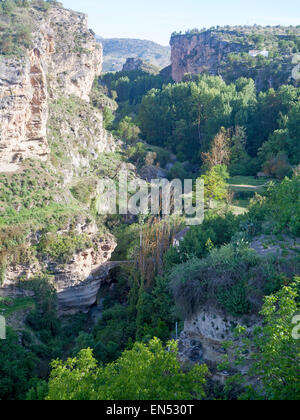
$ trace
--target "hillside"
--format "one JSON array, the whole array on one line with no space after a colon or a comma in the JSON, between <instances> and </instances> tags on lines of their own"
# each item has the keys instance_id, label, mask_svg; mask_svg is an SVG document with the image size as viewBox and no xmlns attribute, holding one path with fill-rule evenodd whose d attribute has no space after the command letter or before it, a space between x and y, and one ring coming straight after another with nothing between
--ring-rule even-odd
<instances>
[{"instance_id":1,"label":"hillside","mask_svg":"<svg viewBox=\"0 0 300 420\"><path fill-rule=\"evenodd\" d=\"M208 29L189 31L185 34L179 33L173 33L170 41L171 47L172 76L175 81L182 81L185 74L199 74L205 72L212 75L222 75L227 82L231 82L241 77L250 77L254 79L259 90L266 90L272 87L276 88L285 83L297 84L299 80L298 74L300 42L300 27L263 27L255 26L253 27L220 27Z\"/></svg>"},{"instance_id":2,"label":"hillside","mask_svg":"<svg viewBox=\"0 0 300 420\"><path fill-rule=\"evenodd\" d=\"M157 67L162 68L167 67L170 63L170 47L166 47L150 41L135 39L105 39L97 36L97 40L103 45L103 52L104 56L103 69L104 72L120 71L125 63L127 58L139 58L156 66Z\"/></svg>"}]
</instances>

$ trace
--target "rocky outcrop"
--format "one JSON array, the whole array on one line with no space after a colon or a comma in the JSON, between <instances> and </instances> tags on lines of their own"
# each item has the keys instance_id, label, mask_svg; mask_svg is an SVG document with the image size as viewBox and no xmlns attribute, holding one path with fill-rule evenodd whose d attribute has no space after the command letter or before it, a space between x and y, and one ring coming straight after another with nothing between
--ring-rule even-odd
<instances>
[{"instance_id":1,"label":"rocky outcrop","mask_svg":"<svg viewBox=\"0 0 300 420\"><path fill-rule=\"evenodd\" d=\"M152 180L161 179L166 179L168 175L167 171L157 166L151 165L146 165L140 169L139 174L140 178L150 183Z\"/></svg>"},{"instance_id":2,"label":"rocky outcrop","mask_svg":"<svg viewBox=\"0 0 300 420\"><path fill-rule=\"evenodd\" d=\"M297 85L299 81L296 57L291 50L282 48L281 44L282 40L291 41L291 35L286 33L282 28L259 28L260 33L264 33L267 41L265 46L266 50L262 52L264 57L257 50L261 50L261 46L255 40L258 29L254 27L214 28L200 32L195 31L185 34L173 34L170 42L171 46L171 73L174 81L181 82L186 74L193 75L204 73L215 76L220 74L226 82L230 83L241 77L253 78L258 90L276 89L283 84L291 83ZM296 27L291 30L295 37L299 35L299 31ZM271 55L267 49L270 48L270 43L275 54Z\"/></svg>"},{"instance_id":3,"label":"rocky outcrop","mask_svg":"<svg viewBox=\"0 0 300 420\"><path fill-rule=\"evenodd\" d=\"M46 136L46 126L48 114L46 77L38 50L32 50L28 55L27 60L15 59L1 59L0 65L0 172L11 169L16 169L17 164L22 160L33 156L45 161L49 152Z\"/></svg>"},{"instance_id":4,"label":"rocky outcrop","mask_svg":"<svg viewBox=\"0 0 300 420\"><path fill-rule=\"evenodd\" d=\"M192 36L187 36L183 35L177 36L171 38L171 53L172 77L174 81L179 82L183 80L184 75L188 73L195 74L206 72L213 75L217 75L219 65L224 58L230 53L242 52L243 48L241 44L223 41L219 36L215 36L209 31L200 34L196 34Z\"/></svg>"},{"instance_id":5,"label":"rocky outcrop","mask_svg":"<svg viewBox=\"0 0 300 420\"><path fill-rule=\"evenodd\" d=\"M60 314L72 314L80 312L87 312L96 301L101 282L106 279L113 264L109 263L111 256L117 245L114 239L110 234L102 238L94 238L94 247L86 250L74 256L73 260L66 265L62 267L55 264L52 268L55 278L55 287L57 292L59 309Z\"/></svg>"},{"instance_id":6,"label":"rocky outcrop","mask_svg":"<svg viewBox=\"0 0 300 420\"><path fill-rule=\"evenodd\" d=\"M44 27L38 32L42 42L46 39L46 52L51 55L48 68L50 95L55 97L57 93L67 96L74 95L89 102L89 95L91 88L96 76L101 74L103 57L101 44L97 43L94 36L88 29L88 22L87 15L60 8L55 8L50 11L48 19L44 24Z\"/></svg>"},{"instance_id":7,"label":"rocky outcrop","mask_svg":"<svg viewBox=\"0 0 300 420\"><path fill-rule=\"evenodd\" d=\"M155 66L148 62L146 62L139 58L127 58L122 70L123 72L136 71L140 71L151 74L159 74L160 70L159 68Z\"/></svg>"},{"instance_id":8,"label":"rocky outcrop","mask_svg":"<svg viewBox=\"0 0 300 420\"><path fill-rule=\"evenodd\" d=\"M127 71L131 71L140 70L144 62L141 59L137 58L128 58L123 66L123 67L122 71L126 72Z\"/></svg>"},{"instance_id":9,"label":"rocky outcrop","mask_svg":"<svg viewBox=\"0 0 300 420\"><path fill-rule=\"evenodd\" d=\"M47 159L49 152L46 129L48 116L48 98L56 98L62 95L74 95L88 102L91 88L96 75L101 74L102 64L102 49L100 44L96 44L95 38L88 29L86 15L59 8L54 7L46 14L32 9L33 19L36 25L33 36L33 48L27 51L23 57L13 58L0 57L0 172L17 170L18 163L27 158Z\"/></svg>"},{"instance_id":10,"label":"rocky outcrop","mask_svg":"<svg viewBox=\"0 0 300 420\"><path fill-rule=\"evenodd\" d=\"M9 266L6 270L3 282L0 287L0 296L13 298L33 296L33 294L26 286L26 281L31 279L43 272L47 272L52 278L53 284L57 292L58 300L58 310L61 315L70 314L74 314L80 312L87 312L96 301L101 282L107 278L110 270L114 267L114 263L110 263L111 256L117 245L113 236L107 233L100 236L96 224L83 222L78 223L75 230L79 234L84 234L90 237L93 246L81 252L77 253L65 264L60 264L53 260L49 259L41 258L25 265L19 265ZM68 232L58 232L57 235L63 234ZM35 241L36 239L30 238Z\"/></svg>"},{"instance_id":11,"label":"rocky outcrop","mask_svg":"<svg viewBox=\"0 0 300 420\"><path fill-rule=\"evenodd\" d=\"M202 308L191 320L185 320L184 329L179 338L179 357L182 362L195 363L205 363L209 365L214 375L214 379L224 383L230 372L220 372L216 370L217 365L224 361L224 355L228 354L230 360L232 354L224 349L224 342L229 341L235 341L237 346L239 341L234 335L234 330L237 325L247 325L251 326L248 331L249 334L254 326L259 324L259 320L257 316L253 315L245 316L241 318L234 317L224 313L222 310L214 308ZM243 366L239 368L242 375L249 369L249 363L246 362Z\"/></svg>"}]
</instances>

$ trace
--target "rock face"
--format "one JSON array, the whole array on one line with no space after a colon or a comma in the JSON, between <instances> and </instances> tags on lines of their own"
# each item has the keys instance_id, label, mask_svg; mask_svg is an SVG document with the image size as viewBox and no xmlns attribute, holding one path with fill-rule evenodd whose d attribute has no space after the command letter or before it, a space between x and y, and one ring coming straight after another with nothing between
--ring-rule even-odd
<instances>
[{"instance_id":1,"label":"rock face","mask_svg":"<svg viewBox=\"0 0 300 420\"><path fill-rule=\"evenodd\" d=\"M231 43L224 41L217 36L213 36L211 32L208 31L203 33L192 36L185 36L185 35L173 37L171 39L171 51L172 77L174 81L181 82L186 73L199 74L205 72L215 75L218 74L218 66L225 57L230 53L236 53L242 51L242 45L235 43Z\"/></svg>"},{"instance_id":2,"label":"rock face","mask_svg":"<svg viewBox=\"0 0 300 420\"><path fill-rule=\"evenodd\" d=\"M128 58L123 66L123 67L122 71L127 72L125 71L130 71L139 70L143 64L144 63L143 60L142 60L138 58Z\"/></svg>"},{"instance_id":3,"label":"rock face","mask_svg":"<svg viewBox=\"0 0 300 420\"><path fill-rule=\"evenodd\" d=\"M2 59L0 62L0 127L1 131L0 144L0 172L10 168L15 169L16 165L19 161L33 156L45 161L49 152L46 136L46 126L48 114L46 76L41 63L39 54L37 49L30 52L25 61L14 59Z\"/></svg>"},{"instance_id":4,"label":"rock face","mask_svg":"<svg viewBox=\"0 0 300 420\"><path fill-rule=\"evenodd\" d=\"M117 245L112 236L109 235L104 238L94 240L94 247L86 250L74 256L72 261L60 271L60 267L55 266L55 286L57 291L59 310L60 314L73 314L79 312L87 312L92 305L96 303L97 295L102 281L106 279L114 263L109 263L111 256Z\"/></svg>"},{"instance_id":5,"label":"rock face","mask_svg":"<svg viewBox=\"0 0 300 420\"><path fill-rule=\"evenodd\" d=\"M234 337L233 331L238 324L243 325L258 325L259 319L254 315L248 316L241 319L227 315L220 310L213 308L204 308L197 313L191 320L186 320L184 326L184 330L181 334L179 340L179 356L182 362L203 363L207 363L211 368L214 373L214 379L224 382L229 372L217 372L215 369L217 365L223 361L223 357L227 353L223 348L224 341L237 341ZM247 363L240 370L243 374L248 368Z\"/></svg>"},{"instance_id":6,"label":"rock face","mask_svg":"<svg viewBox=\"0 0 300 420\"><path fill-rule=\"evenodd\" d=\"M48 99L57 97L61 95L74 95L84 100L89 100L89 95L95 76L101 73L102 67L102 48L88 29L86 15L63 9L52 7L46 15L32 10L36 26L33 38L33 48L27 51L24 57L14 58L0 57L0 172L17 169L17 164L27 158L37 158L41 160L46 160L49 153L46 130L48 115Z\"/></svg>"},{"instance_id":7,"label":"rock face","mask_svg":"<svg viewBox=\"0 0 300 420\"><path fill-rule=\"evenodd\" d=\"M211 75L221 75L227 83L231 83L241 77L253 78L258 90L276 89L283 84L291 83L297 86L299 82L298 68L295 66L298 62L297 54L293 54L292 49L284 49L281 45L282 40L290 41L289 34L282 28L258 28L266 36L264 57L255 50L261 50L261 46L254 40L259 30L255 27L237 27L226 28L213 28L205 31L185 34L173 34L170 42L171 48L171 73L174 81L181 82L186 74L197 75L203 73ZM295 37L299 37L299 29L292 26L290 30ZM270 52L276 52L271 56Z\"/></svg>"},{"instance_id":8,"label":"rock face","mask_svg":"<svg viewBox=\"0 0 300 420\"><path fill-rule=\"evenodd\" d=\"M114 263L110 263L111 256L117 245L113 236L109 234L99 235L96 225L83 223L78 225L76 229L77 233L83 233L88 235L91 239L93 243L92 247L76 254L65 264L59 264L55 261L49 260L38 260L29 265L21 265L10 267L6 270L5 278L0 288L0 296L13 298L20 297L32 296L32 292L25 287L19 282L29 280L40 273L46 271L53 277L53 284L57 292L59 314L63 315L81 312L87 312L96 301L101 281L105 280L109 273L110 269L114 267Z\"/></svg>"}]
</instances>

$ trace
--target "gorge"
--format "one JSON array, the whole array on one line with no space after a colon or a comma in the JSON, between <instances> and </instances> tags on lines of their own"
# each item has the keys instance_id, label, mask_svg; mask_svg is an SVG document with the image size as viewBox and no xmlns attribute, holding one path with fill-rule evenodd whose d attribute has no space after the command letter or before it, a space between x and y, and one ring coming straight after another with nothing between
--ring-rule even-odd
<instances>
[{"instance_id":1,"label":"gorge","mask_svg":"<svg viewBox=\"0 0 300 420\"><path fill-rule=\"evenodd\" d=\"M115 38L104 40L105 62L101 40L88 26L87 15L69 10L55 0L0 0L0 315L7 323L7 340L0 340L0 400L193 400L249 400L300 399L299 370L299 342L292 335L294 314L299 311L300 271L300 146L299 27L263 27L259 26L217 27L171 34L170 48L144 41ZM153 180L200 181L204 188L201 203L205 211L204 223L187 227L186 213L176 211L173 190L169 191L170 206L164 206L161 190L156 214L125 212L119 199L112 214L99 211L108 196L120 187L119 173L127 171L130 185L128 199L136 198L134 187L143 181L150 187ZM108 191L103 190L101 180L110 182ZM189 196L196 203L195 188ZM142 205L139 194L135 207Z\"/></svg>"}]
</instances>

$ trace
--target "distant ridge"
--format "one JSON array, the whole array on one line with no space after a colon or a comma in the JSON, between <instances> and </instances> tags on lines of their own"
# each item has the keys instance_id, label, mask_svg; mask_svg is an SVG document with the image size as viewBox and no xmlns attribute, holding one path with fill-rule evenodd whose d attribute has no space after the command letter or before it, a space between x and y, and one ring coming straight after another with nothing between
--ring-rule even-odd
<instances>
[{"instance_id":1,"label":"distant ridge","mask_svg":"<svg viewBox=\"0 0 300 420\"><path fill-rule=\"evenodd\" d=\"M162 68L167 67L170 63L170 58L171 50L169 46L163 46L151 41L135 39L117 38L107 39L97 36L97 41L102 43L104 52L104 58L103 71L106 72L121 71L125 63L127 58L139 58L146 62L150 63L157 67Z\"/></svg>"}]
</instances>

